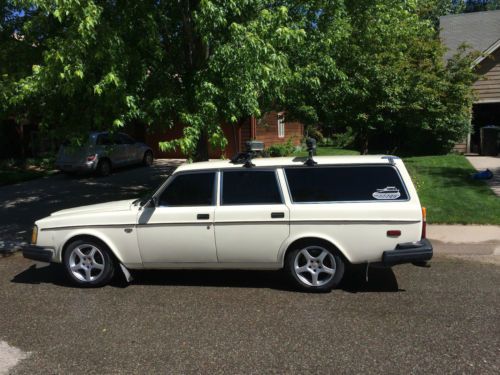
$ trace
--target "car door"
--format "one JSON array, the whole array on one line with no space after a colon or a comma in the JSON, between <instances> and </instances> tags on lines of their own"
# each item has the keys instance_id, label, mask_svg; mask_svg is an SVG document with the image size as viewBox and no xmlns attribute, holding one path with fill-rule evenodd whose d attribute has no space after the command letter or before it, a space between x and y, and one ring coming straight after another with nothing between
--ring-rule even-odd
<instances>
[{"instance_id":1,"label":"car door","mask_svg":"<svg viewBox=\"0 0 500 375\"><path fill-rule=\"evenodd\" d=\"M275 169L242 168L237 170L227 170L221 172L221 182L220 205L215 208L215 234L218 258L219 262L257 263L273 263L278 261L278 253L282 244L289 235L289 209L284 203L277 174Z\"/></svg>"},{"instance_id":2,"label":"car door","mask_svg":"<svg viewBox=\"0 0 500 375\"><path fill-rule=\"evenodd\" d=\"M217 262L213 225L216 193L216 172L210 171L208 172L186 172L173 175L164 190L157 198L156 206L144 208L138 215L137 233L140 251L144 266L148 268L160 268L177 263L213 263Z\"/></svg>"},{"instance_id":3,"label":"car door","mask_svg":"<svg viewBox=\"0 0 500 375\"><path fill-rule=\"evenodd\" d=\"M124 164L132 164L136 163L143 159L138 157L138 145L134 139L128 135L120 132L120 142L123 146L124 155Z\"/></svg>"}]
</instances>

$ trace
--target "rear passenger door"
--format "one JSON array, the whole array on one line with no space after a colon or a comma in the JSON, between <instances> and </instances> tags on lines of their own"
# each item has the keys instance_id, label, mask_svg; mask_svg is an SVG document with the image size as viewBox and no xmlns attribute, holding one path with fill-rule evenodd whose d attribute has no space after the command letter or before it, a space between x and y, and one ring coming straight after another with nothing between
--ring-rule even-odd
<instances>
[{"instance_id":1,"label":"rear passenger door","mask_svg":"<svg viewBox=\"0 0 500 375\"><path fill-rule=\"evenodd\" d=\"M255 263L264 262L277 262L279 250L282 244L289 235L289 209L284 203L277 173L274 169L252 169L228 170L221 172L221 180L220 203L215 212L215 235L218 261L222 263L227 262Z\"/></svg>"}]
</instances>

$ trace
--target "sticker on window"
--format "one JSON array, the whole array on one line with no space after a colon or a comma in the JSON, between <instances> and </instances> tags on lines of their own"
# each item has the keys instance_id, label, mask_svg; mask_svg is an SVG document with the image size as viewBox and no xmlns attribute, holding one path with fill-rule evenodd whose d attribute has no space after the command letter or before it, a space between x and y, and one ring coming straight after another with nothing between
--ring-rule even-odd
<instances>
[{"instance_id":1,"label":"sticker on window","mask_svg":"<svg viewBox=\"0 0 500 375\"><path fill-rule=\"evenodd\" d=\"M376 189L378 190L371 195L376 199L381 200L393 200L399 198L401 195L400 190L393 186L388 186L388 187L381 189Z\"/></svg>"}]
</instances>

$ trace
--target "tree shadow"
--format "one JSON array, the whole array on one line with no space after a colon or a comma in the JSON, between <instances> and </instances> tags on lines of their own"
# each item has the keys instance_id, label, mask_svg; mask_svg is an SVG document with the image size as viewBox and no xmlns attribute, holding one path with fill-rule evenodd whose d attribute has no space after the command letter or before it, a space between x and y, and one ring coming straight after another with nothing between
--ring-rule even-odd
<instances>
[{"instance_id":1,"label":"tree shadow","mask_svg":"<svg viewBox=\"0 0 500 375\"><path fill-rule=\"evenodd\" d=\"M260 288L271 289L289 292L299 292L289 280L284 271L214 270L137 270L132 273L134 279L130 284L126 282L120 271L109 286L126 289L129 285L152 285L206 287L235 288ZM369 282L365 280L364 275L357 271L346 273L339 289L352 293L379 292L394 292L403 291L398 286L394 273L391 268L378 269L372 268L370 272ZM68 279L63 268L60 264L51 264L41 268L34 264L27 269L14 276L11 282L25 284L51 284L63 287L75 287Z\"/></svg>"}]
</instances>

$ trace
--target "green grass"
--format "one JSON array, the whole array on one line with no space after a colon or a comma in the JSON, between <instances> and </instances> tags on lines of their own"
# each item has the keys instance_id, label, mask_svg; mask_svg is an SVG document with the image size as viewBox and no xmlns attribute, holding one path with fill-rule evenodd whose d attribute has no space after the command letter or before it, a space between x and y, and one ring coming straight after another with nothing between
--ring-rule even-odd
<instances>
[{"instance_id":1,"label":"green grass","mask_svg":"<svg viewBox=\"0 0 500 375\"><path fill-rule=\"evenodd\" d=\"M417 189L422 205L428 208L428 223L467 224L500 224L500 198L496 196L484 181L471 180L470 175L476 171L464 156L458 155L444 155L440 156L411 157L403 159Z\"/></svg>"},{"instance_id":2,"label":"green grass","mask_svg":"<svg viewBox=\"0 0 500 375\"><path fill-rule=\"evenodd\" d=\"M318 147L317 150L317 155L320 156L351 155L359 155L359 152L354 150L350 150L331 147ZM306 156L308 155L307 151L303 150L298 152L297 152L293 155L300 156Z\"/></svg>"},{"instance_id":3,"label":"green grass","mask_svg":"<svg viewBox=\"0 0 500 375\"><path fill-rule=\"evenodd\" d=\"M484 181L473 180L469 177L476 171L463 155L441 155L437 156L411 157L403 159L417 189L422 206L427 208L428 223L455 224L493 224L500 225L500 198L496 196ZM352 150L345 150L328 147L318 147L317 155L354 155L359 153ZM299 156L304 156L307 154L304 150Z\"/></svg>"}]
</instances>

